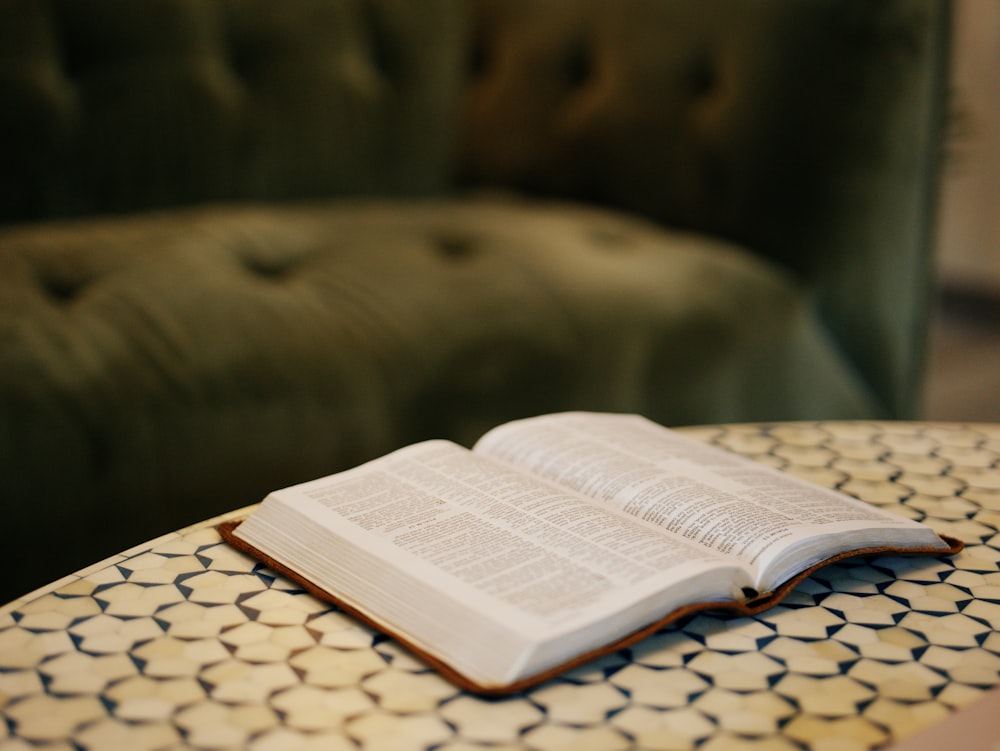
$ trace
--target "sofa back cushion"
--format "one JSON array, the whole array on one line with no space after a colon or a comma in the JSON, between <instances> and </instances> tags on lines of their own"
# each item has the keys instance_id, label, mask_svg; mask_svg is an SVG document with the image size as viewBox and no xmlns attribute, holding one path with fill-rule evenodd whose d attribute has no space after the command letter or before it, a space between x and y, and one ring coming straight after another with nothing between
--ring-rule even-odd
<instances>
[{"instance_id":1,"label":"sofa back cushion","mask_svg":"<svg viewBox=\"0 0 1000 751\"><path fill-rule=\"evenodd\" d=\"M583 199L643 213L667 225L724 237L781 262L807 283L822 306L825 321L896 415L912 410L927 307L929 253L947 64L947 6L944 0L579 0L477 0L473 78L464 95L462 159L464 178L471 184L492 183L518 190Z\"/></svg>"},{"instance_id":2,"label":"sofa back cushion","mask_svg":"<svg viewBox=\"0 0 1000 751\"><path fill-rule=\"evenodd\" d=\"M450 178L455 100L461 66L463 8L458 0L167 0L5 0L0 11L0 222L151 208L210 200L291 198L367 193L410 195L437 191Z\"/></svg>"}]
</instances>

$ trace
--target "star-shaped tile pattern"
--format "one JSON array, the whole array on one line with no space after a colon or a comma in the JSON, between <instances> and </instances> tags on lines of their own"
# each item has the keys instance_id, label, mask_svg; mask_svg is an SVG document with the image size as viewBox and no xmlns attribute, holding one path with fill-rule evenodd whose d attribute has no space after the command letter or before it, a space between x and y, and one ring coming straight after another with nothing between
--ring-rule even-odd
<instances>
[{"instance_id":1,"label":"star-shaped tile pattern","mask_svg":"<svg viewBox=\"0 0 1000 751\"><path fill-rule=\"evenodd\" d=\"M950 559L916 559L886 556L828 567L804 582L783 603L751 619L704 614L686 619L630 648L589 663L522 695L485 700L462 692L395 643L303 591L219 541L215 518L136 548L0 609L0 749L92 749L434 749L440 751L555 749L870 749L909 735L974 701L1000 682L1000 426L860 422L689 427L688 435L850 494L965 540L966 550Z\"/></svg>"}]
</instances>

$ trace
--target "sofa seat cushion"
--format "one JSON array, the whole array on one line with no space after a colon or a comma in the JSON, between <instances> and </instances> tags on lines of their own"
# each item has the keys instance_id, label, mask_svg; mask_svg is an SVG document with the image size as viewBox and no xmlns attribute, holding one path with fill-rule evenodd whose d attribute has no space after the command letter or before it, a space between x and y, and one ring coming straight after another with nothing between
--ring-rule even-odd
<instances>
[{"instance_id":1,"label":"sofa seat cushion","mask_svg":"<svg viewBox=\"0 0 1000 751\"><path fill-rule=\"evenodd\" d=\"M254 502L271 488L329 473L423 437L442 436L468 443L499 421L535 413L575 408L640 412L669 425L707 419L733 421L873 414L874 405L819 326L807 296L790 277L744 251L698 235L671 233L638 220L590 208L484 196L445 200L218 206L142 215L14 227L0 231L0 481L7 550L47 534L56 552L33 573L40 583L123 548L211 514Z\"/></svg>"}]
</instances>

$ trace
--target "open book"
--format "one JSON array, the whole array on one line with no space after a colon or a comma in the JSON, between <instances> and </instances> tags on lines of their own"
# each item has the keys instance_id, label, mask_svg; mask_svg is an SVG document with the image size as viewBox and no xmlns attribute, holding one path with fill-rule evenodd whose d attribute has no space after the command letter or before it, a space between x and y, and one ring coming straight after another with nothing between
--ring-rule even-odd
<instances>
[{"instance_id":1,"label":"open book","mask_svg":"<svg viewBox=\"0 0 1000 751\"><path fill-rule=\"evenodd\" d=\"M419 443L341 473L271 493L245 520L222 527L224 539L398 640L463 687L483 694L515 692L657 630L675 618L706 608L729 608L751 614L774 604L813 569L848 556L880 553L947 554L961 550L961 542L940 537L923 525L697 441L634 415L563 413L507 423L485 434L472 450L441 440Z\"/></svg>"}]
</instances>

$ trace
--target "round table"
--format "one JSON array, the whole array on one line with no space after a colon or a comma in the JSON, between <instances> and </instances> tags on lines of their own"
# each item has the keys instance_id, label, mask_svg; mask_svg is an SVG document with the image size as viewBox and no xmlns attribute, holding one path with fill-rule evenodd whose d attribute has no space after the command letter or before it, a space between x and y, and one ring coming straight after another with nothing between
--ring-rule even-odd
<instances>
[{"instance_id":1,"label":"round table","mask_svg":"<svg viewBox=\"0 0 1000 751\"><path fill-rule=\"evenodd\" d=\"M833 565L805 581L782 604L752 619L700 614L639 643L518 696L488 701L459 691L395 644L313 598L222 543L214 527L222 520L246 514L244 508L141 545L0 609L0 748L93 749L442 749L742 749L846 751L879 747L914 734L978 699L1000 680L1000 426L878 422L828 422L697 427L683 432L918 520L966 542L965 551L948 559L881 558Z\"/></svg>"}]
</instances>

